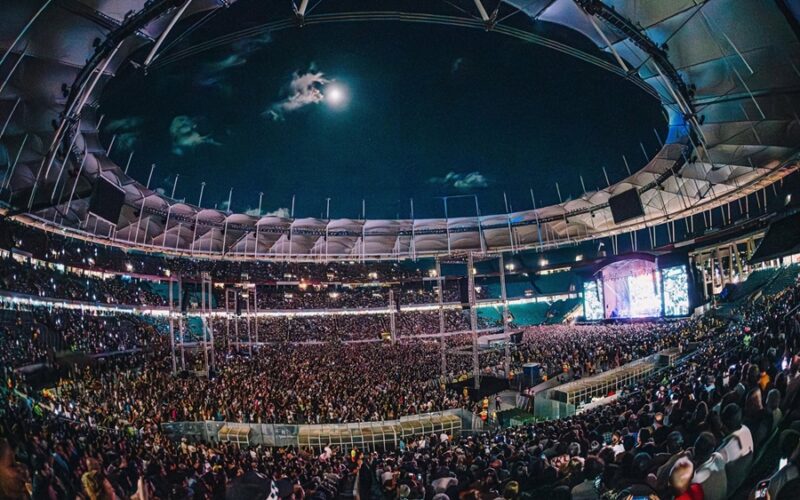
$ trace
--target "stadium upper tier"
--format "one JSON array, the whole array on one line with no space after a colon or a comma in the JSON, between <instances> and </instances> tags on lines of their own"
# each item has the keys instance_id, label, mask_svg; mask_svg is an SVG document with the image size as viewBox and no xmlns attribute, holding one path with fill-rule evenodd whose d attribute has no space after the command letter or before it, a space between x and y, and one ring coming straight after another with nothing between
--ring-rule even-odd
<instances>
[{"instance_id":1,"label":"stadium upper tier","mask_svg":"<svg viewBox=\"0 0 800 500\"><path fill-rule=\"evenodd\" d=\"M287 1L286 17L250 30L253 35L307 24L372 20L438 23L501 33L567 53L628 79L659 98L669 119L669 133L662 148L642 169L607 187L556 205L506 214L454 218L377 220L258 217L196 207L149 190L109 159L99 137L96 104L106 83L129 61L146 66L167 37L179 35L176 21L226 6L232 0L99 0L39 0L35 1L3 1L0 19L0 143L9 154L0 198L9 212L22 221L119 246L213 258L270 259L397 259L471 251L486 252L552 247L672 223L758 191L797 169L800 140L800 49L797 20L783 1L743 0L644 2L580 0L511 0L505 9L519 8L535 21L559 24L582 34L608 54L603 58L564 43L521 30L476 8L480 2L464 1L460 16L425 13L377 12L336 12L334 2L325 13L292 13ZM124 205L116 225L88 213L92 189L101 177L125 190ZM610 197L633 188L640 193L645 216L615 224L608 203ZM222 43L226 34L208 43ZM164 60L181 56L167 53Z\"/></svg>"}]
</instances>

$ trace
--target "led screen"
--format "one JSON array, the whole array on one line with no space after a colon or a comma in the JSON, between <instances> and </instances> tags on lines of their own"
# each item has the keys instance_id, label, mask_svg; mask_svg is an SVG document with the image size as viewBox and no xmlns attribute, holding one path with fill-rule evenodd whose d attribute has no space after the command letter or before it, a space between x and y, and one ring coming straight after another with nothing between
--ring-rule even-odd
<instances>
[{"instance_id":1,"label":"led screen","mask_svg":"<svg viewBox=\"0 0 800 500\"><path fill-rule=\"evenodd\" d=\"M688 274L685 266L677 266L664 269L661 270L662 277L664 301L664 316L685 316L689 314Z\"/></svg>"},{"instance_id":2,"label":"led screen","mask_svg":"<svg viewBox=\"0 0 800 500\"><path fill-rule=\"evenodd\" d=\"M636 318L660 316L661 310L661 300L656 276L658 275L649 273L633 276L628 276L627 280L629 296L629 313L627 317ZM626 317L623 312L620 317Z\"/></svg>"},{"instance_id":3,"label":"led screen","mask_svg":"<svg viewBox=\"0 0 800 500\"><path fill-rule=\"evenodd\" d=\"M602 294L602 286L599 286L597 281L584 282L583 294L584 304L583 302L584 312L584 318L587 320L596 320L603 319L604 315L603 299Z\"/></svg>"}]
</instances>

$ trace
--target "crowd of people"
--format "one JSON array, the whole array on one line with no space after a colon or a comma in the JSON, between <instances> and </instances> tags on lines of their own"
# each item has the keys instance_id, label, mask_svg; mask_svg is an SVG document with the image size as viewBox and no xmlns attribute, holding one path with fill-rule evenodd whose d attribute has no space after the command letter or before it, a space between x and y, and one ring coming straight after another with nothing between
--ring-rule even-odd
<instances>
[{"instance_id":1,"label":"crowd of people","mask_svg":"<svg viewBox=\"0 0 800 500\"><path fill-rule=\"evenodd\" d=\"M142 355L141 361L121 360L75 374L57 390L55 412L42 410L44 403L9 396L3 401L0 424L7 441L0 446L1 492L8 498L26 498L26 481L34 498L233 498L238 482L262 473L278 498L565 498L635 498L724 499L746 481L753 456L763 450L776 428L785 428L778 442L779 452L791 461L765 483L771 498L780 499L795 491L800 435L795 429L797 390L800 384L800 323L796 314L786 316L800 301L796 285L779 297L754 304L716 325L715 334L699 338L699 346L685 361L623 391L616 401L572 417L463 436L422 436L392 449L373 451L327 448L322 451L169 441L157 427L164 420L200 418L250 419L259 414L263 420L310 422L379 418L461 404L434 384L425 384L419 374L426 370L425 344L327 346L308 350L300 346L267 347L252 358L236 356L225 361L213 381L161 378L163 358ZM629 342L646 334L640 331L629 333Z\"/></svg>"},{"instance_id":2,"label":"crowd of people","mask_svg":"<svg viewBox=\"0 0 800 500\"><path fill-rule=\"evenodd\" d=\"M168 278L161 275L132 275L134 268L130 264L125 273L107 272L90 259L91 265L80 267L55 266L51 261L19 259L9 254L0 258L0 290L50 299L63 299L112 305L163 307L168 305ZM393 305L438 304L438 289L419 281L404 285L382 281L367 284L311 283L301 281L290 284L258 284L254 291L259 310L291 310L387 308L390 304L390 290L394 292ZM459 279L446 280L442 299L446 304L459 301ZM190 307L200 308L198 280L190 279L181 283L185 289L193 294L186 298ZM212 287L214 307L237 307L227 297L226 286ZM174 291L173 300L176 307L180 299L177 285L173 283ZM161 283L159 292L155 288L155 283Z\"/></svg>"},{"instance_id":3,"label":"crowd of people","mask_svg":"<svg viewBox=\"0 0 800 500\"><path fill-rule=\"evenodd\" d=\"M217 334L217 346L213 377L175 379L170 370L171 354L163 340L139 355L128 358L121 367L111 360L101 369L88 368L61 383L58 391L72 403L75 412L92 414L96 420L112 415L135 425L145 421L218 420L240 422L299 423L340 423L354 421L377 421L457 407L472 407L472 403L446 387L445 382L467 376L473 368L471 356L447 354L447 373L441 373L441 347L438 341L420 341L409 335L394 345L386 342L342 343L336 337L320 343L303 344L276 339L274 343L260 344L252 349L244 343L228 342L220 328ZM579 326L555 328L551 336L543 328L530 331L512 351L512 370L518 372L525 361L541 360L546 373L579 377L616 367L638 357L703 338L708 329L695 320L678 322L612 326ZM303 338L303 329L324 329L331 317L298 318L299 324L292 326L275 321L274 333L288 330L291 339ZM95 325L69 329L72 344L83 329L97 329L82 346L96 349L99 338L109 342L107 319L88 317ZM500 374L504 364L504 350L490 350L479 355L482 374ZM452 311L451 317L466 321L464 311ZM130 332L159 335L152 330L131 328ZM342 322L373 315L341 316ZM447 340L448 346L459 345L458 336ZM141 340L134 334L127 339L135 344ZM338 331L344 325L334 325L331 331ZM466 344L471 335L460 335ZM363 326L354 322L351 326L354 330ZM120 345L110 344L108 349L119 349ZM116 319L119 326L126 318ZM430 313L413 313L422 317ZM192 359L199 360L196 350Z\"/></svg>"},{"instance_id":4,"label":"crowd of people","mask_svg":"<svg viewBox=\"0 0 800 500\"><path fill-rule=\"evenodd\" d=\"M348 287L329 285L313 285L300 287L294 286L257 286L257 298L259 309L341 309L386 308L390 303L390 286L370 286ZM402 306L416 304L438 304L438 290L432 287L421 287L417 286L412 288L394 287L394 304ZM459 301L458 282L450 279L444 289L443 302L451 303ZM225 299L221 297L217 300L221 303Z\"/></svg>"},{"instance_id":5,"label":"crowd of people","mask_svg":"<svg viewBox=\"0 0 800 500\"><path fill-rule=\"evenodd\" d=\"M317 342L378 340L390 336L390 313L371 313L369 314L330 314L315 316L298 315L294 316L226 317L218 317L213 320L213 327L217 335L225 338L226 343L269 342ZM438 310L430 311L408 311L395 314L397 338L406 338L440 333L440 318ZM444 332L457 332L470 330L470 321L468 312L458 309L444 309ZM478 316L478 328L482 330L500 327L492 321Z\"/></svg>"},{"instance_id":6,"label":"crowd of people","mask_svg":"<svg viewBox=\"0 0 800 500\"><path fill-rule=\"evenodd\" d=\"M166 326L163 320L132 314L98 314L84 310L35 307L19 309L3 309L0 318L0 359L5 366L17 367L44 362L52 363L56 353L71 352L93 355L149 349L169 338L164 334Z\"/></svg>"},{"instance_id":7,"label":"crowd of people","mask_svg":"<svg viewBox=\"0 0 800 500\"><path fill-rule=\"evenodd\" d=\"M162 306L167 304L165 298L152 290L150 282L138 279L124 278L119 275L104 277L91 276L87 274L81 275L75 273L19 262L11 257L0 259L2 271L0 275L0 290L39 297L62 299L93 303L140 306L144 305L155 306Z\"/></svg>"},{"instance_id":8,"label":"crowd of people","mask_svg":"<svg viewBox=\"0 0 800 500\"><path fill-rule=\"evenodd\" d=\"M703 318L695 321L676 321L657 323L650 322L622 324L588 325L580 327L580 335L576 335L574 327L566 325L552 325L532 327L525 330L523 341L515 352L515 359L521 364L528 362L539 362L545 373L569 372L574 379L597 374L671 347L682 348L693 342L700 341L713 331L717 321L711 318Z\"/></svg>"},{"instance_id":9,"label":"crowd of people","mask_svg":"<svg viewBox=\"0 0 800 500\"><path fill-rule=\"evenodd\" d=\"M440 330L438 310L397 313L398 343L376 341L390 327L388 313L258 318L250 321L250 338L244 318L238 320L238 337L231 337L232 323L218 317L213 324L216 343L208 376L190 375L203 353L195 347L172 358L165 321L132 314L96 314L85 311L30 306L0 313L0 361L5 379L0 407L0 498L176 499L239 498L237 487L256 477L271 485L273 498L480 499L498 498L723 500L743 488L754 491L752 464L768 450L788 460L780 469L773 463L758 490L772 500L795 498L800 480L800 421L797 417L800 379L800 282L780 293L738 306L726 316L711 314L690 320L604 325L554 325L526 328L519 344L511 348L511 372L532 361L540 363L545 374L570 379L588 377L669 348L679 348L679 362L621 390L612 401L570 417L459 435L421 435L385 449L269 447L171 440L160 424L187 421L311 424L381 421L453 408L476 409L476 403L447 382L470 376L472 357L446 353L447 373L442 373L441 341L419 337ZM130 290L141 300L152 300L127 280L120 285L53 279L53 270L29 268L5 258L2 288L29 294L89 301L85 290L92 289L97 302L124 303ZM60 378L50 389L35 388L15 367L41 362L57 365ZM128 355L101 357L94 363L61 365L52 356L55 348L94 355L129 350ZM505 377L503 349L486 349L480 356L481 373ZM449 333L469 329L469 312L448 308L444 327ZM333 299L329 291L309 290L296 304L313 310ZM386 297L370 288L355 288L352 297L358 304ZM471 334L448 336L447 348L469 346ZM257 336L262 343L252 348L243 344ZM270 306L283 299L277 296L263 299Z\"/></svg>"},{"instance_id":10,"label":"crowd of people","mask_svg":"<svg viewBox=\"0 0 800 500\"><path fill-rule=\"evenodd\" d=\"M174 257L151 254L130 254L119 248L97 244L39 230L4 218L0 223L0 249L19 251L41 260L55 259L65 266L100 269L124 274L129 273L154 276L181 275L186 279L199 280L205 272L216 282L238 282L246 275L251 282L307 281L312 282L395 282L426 277L430 269L415 263L387 262L373 262L367 263L352 261L317 263L311 262L244 261L192 258L188 256Z\"/></svg>"}]
</instances>

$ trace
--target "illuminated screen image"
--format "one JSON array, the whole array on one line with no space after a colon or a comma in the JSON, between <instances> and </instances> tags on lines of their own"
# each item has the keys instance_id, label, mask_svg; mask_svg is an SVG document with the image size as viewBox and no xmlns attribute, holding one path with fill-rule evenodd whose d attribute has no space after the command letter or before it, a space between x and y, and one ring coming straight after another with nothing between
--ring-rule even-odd
<instances>
[{"instance_id":1,"label":"illuminated screen image","mask_svg":"<svg viewBox=\"0 0 800 500\"><path fill-rule=\"evenodd\" d=\"M677 266L661 270L662 277L664 300L664 316L685 316L689 314L688 274L685 266Z\"/></svg>"},{"instance_id":2,"label":"illuminated screen image","mask_svg":"<svg viewBox=\"0 0 800 500\"><path fill-rule=\"evenodd\" d=\"M661 300L656 274L648 274L650 273L627 277L627 281L629 297L629 309L627 317L635 318L650 317L656 317L660 315L661 311Z\"/></svg>"},{"instance_id":3,"label":"illuminated screen image","mask_svg":"<svg viewBox=\"0 0 800 500\"><path fill-rule=\"evenodd\" d=\"M584 318L588 321L611 319L671 317L686 316L690 314L689 277L687 265L680 265L659 269L655 261L651 259L626 259L613 262L605 266L595 274L594 279L583 283L583 298Z\"/></svg>"},{"instance_id":4,"label":"illuminated screen image","mask_svg":"<svg viewBox=\"0 0 800 500\"><path fill-rule=\"evenodd\" d=\"M598 281L590 281L584 283L583 293L584 303L584 318L587 320L596 320L603 319L604 314L602 290L602 286L598 286Z\"/></svg>"}]
</instances>

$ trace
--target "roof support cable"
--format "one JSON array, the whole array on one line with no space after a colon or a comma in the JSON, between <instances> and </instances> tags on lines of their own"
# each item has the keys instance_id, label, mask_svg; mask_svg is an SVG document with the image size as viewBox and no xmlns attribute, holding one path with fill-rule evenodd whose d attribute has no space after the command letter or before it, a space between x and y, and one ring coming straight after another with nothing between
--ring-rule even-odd
<instances>
[{"instance_id":1,"label":"roof support cable","mask_svg":"<svg viewBox=\"0 0 800 500\"><path fill-rule=\"evenodd\" d=\"M28 48L26 47L24 51L19 57L9 72L6 77L0 85L0 94L1 94L9 82L24 58L27 56L27 52Z\"/></svg>"},{"instance_id":2,"label":"roof support cable","mask_svg":"<svg viewBox=\"0 0 800 500\"><path fill-rule=\"evenodd\" d=\"M38 18L50 4L51 4L52 0L46 0L40 8L32 17L20 31L17 36L0 59L0 66L2 66L8 56L12 53L14 48L19 42L27 33L31 27Z\"/></svg>"},{"instance_id":3,"label":"roof support cable","mask_svg":"<svg viewBox=\"0 0 800 500\"><path fill-rule=\"evenodd\" d=\"M178 21L192 2L192 0L186 0L183 4L172 18L167 26L161 34L151 50L145 59L143 66L145 73L147 73L149 66L155 57L158 51Z\"/></svg>"},{"instance_id":4,"label":"roof support cable","mask_svg":"<svg viewBox=\"0 0 800 500\"><path fill-rule=\"evenodd\" d=\"M594 29L604 42L615 58L622 69L627 73L630 71L623 58L621 57L616 49L606 35L599 26L595 20L594 17L583 11L585 16L590 22Z\"/></svg>"},{"instance_id":5,"label":"roof support cable","mask_svg":"<svg viewBox=\"0 0 800 500\"><path fill-rule=\"evenodd\" d=\"M714 42L720 52L721 57L725 64L735 75L744 88L764 121L766 116L751 90L738 70L728 59L728 55L713 34L712 28L716 27L727 41L752 75L754 72L752 68L733 42L728 37L723 30L716 26L712 26L712 20L703 12L701 12L704 22L703 24L709 36Z\"/></svg>"},{"instance_id":6,"label":"roof support cable","mask_svg":"<svg viewBox=\"0 0 800 500\"><path fill-rule=\"evenodd\" d=\"M220 11L221 6L204 14L201 19L195 22L174 39L168 43L162 48L161 53L154 58L154 61L159 59L161 55L167 52L179 43L185 38L201 27L212 18ZM229 4L225 3L223 6L227 7Z\"/></svg>"},{"instance_id":7,"label":"roof support cable","mask_svg":"<svg viewBox=\"0 0 800 500\"><path fill-rule=\"evenodd\" d=\"M676 69L669 61L666 50L663 46L659 46L628 19L624 17L615 10L605 4L600 0L574 0L588 15L598 17L649 55L655 64L665 75L677 92L681 99L687 107L688 115L685 120L689 121L690 117L696 114L692 103L693 97L693 91L684 81Z\"/></svg>"},{"instance_id":8,"label":"roof support cable","mask_svg":"<svg viewBox=\"0 0 800 500\"><path fill-rule=\"evenodd\" d=\"M300 27L304 26L305 21L305 17L308 5L308 0L302 0L298 7L294 1L291 1L296 21Z\"/></svg>"},{"instance_id":9,"label":"roof support cable","mask_svg":"<svg viewBox=\"0 0 800 500\"><path fill-rule=\"evenodd\" d=\"M26 133L23 138L22 142L18 150L13 163L6 176L3 180L2 184L0 184L0 188L6 189L10 189L11 185L11 181L13 177L16 166L24 149L30 134Z\"/></svg>"}]
</instances>

